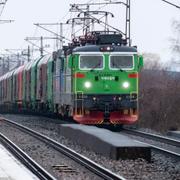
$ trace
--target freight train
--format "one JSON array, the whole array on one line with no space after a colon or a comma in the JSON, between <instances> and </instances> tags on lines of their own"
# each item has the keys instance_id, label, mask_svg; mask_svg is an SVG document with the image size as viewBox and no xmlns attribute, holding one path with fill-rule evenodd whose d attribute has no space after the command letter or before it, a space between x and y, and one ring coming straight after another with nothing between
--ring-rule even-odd
<instances>
[{"instance_id":1,"label":"freight train","mask_svg":"<svg viewBox=\"0 0 180 180\"><path fill-rule=\"evenodd\" d=\"M11 111L26 112L26 111L58 114L62 116L71 117L79 123L84 124L132 124L138 120L138 94L139 72L143 65L143 57L137 53L137 47L131 47L126 45L126 41L122 37L122 35L115 32L99 32L91 32L88 36L75 39L73 41L69 46L65 46L61 49L57 51L34 60L11 71L0 77L0 110Z\"/></svg>"}]
</instances>

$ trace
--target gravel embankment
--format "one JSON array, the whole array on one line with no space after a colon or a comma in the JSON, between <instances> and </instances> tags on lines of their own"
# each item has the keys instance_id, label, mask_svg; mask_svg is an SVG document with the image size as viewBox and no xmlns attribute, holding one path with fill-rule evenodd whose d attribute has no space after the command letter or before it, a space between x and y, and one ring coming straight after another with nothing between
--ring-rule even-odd
<instances>
[{"instance_id":1,"label":"gravel embankment","mask_svg":"<svg viewBox=\"0 0 180 180\"><path fill-rule=\"evenodd\" d=\"M180 161L172 158L169 158L163 155L152 152L152 163L149 163L142 159L135 160L117 160L119 161L112 160L94 152L72 141L61 136L60 131L59 124L52 120L47 118L27 116L15 115L2 115L7 118L8 118L35 130L54 139L59 142L71 148L98 163L118 174L130 180L136 179L151 180L176 180L180 179ZM32 153L35 160L39 158L41 159L36 153ZM6 133L12 133L12 131L5 129ZM82 179L80 172L76 175ZM88 177L83 177L83 179L91 179ZM51 156L51 152L49 152L48 156ZM42 157L47 156L45 153ZM72 167L71 163L69 167ZM29 142L31 140L28 140L28 144ZM76 177L72 179L77 179ZM2 131L1 127L0 131ZM43 148L42 151L43 153Z\"/></svg>"}]
</instances>

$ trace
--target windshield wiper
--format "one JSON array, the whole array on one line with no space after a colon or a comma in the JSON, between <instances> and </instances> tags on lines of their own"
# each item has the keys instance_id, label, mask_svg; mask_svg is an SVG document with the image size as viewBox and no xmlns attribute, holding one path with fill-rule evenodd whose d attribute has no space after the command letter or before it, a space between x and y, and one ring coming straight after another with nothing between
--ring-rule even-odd
<instances>
[{"instance_id":1,"label":"windshield wiper","mask_svg":"<svg viewBox=\"0 0 180 180\"><path fill-rule=\"evenodd\" d=\"M114 67L118 68L118 70L122 71L120 72L125 72L123 69L119 68L117 64L113 62L112 63L113 67L116 66Z\"/></svg>"},{"instance_id":2,"label":"windshield wiper","mask_svg":"<svg viewBox=\"0 0 180 180\"><path fill-rule=\"evenodd\" d=\"M93 68L92 67L90 71L92 71L90 72L94 71L94 69L95 69L99 66L100 66L101 63L96 64Z\"/></svg>"}]
</instances>

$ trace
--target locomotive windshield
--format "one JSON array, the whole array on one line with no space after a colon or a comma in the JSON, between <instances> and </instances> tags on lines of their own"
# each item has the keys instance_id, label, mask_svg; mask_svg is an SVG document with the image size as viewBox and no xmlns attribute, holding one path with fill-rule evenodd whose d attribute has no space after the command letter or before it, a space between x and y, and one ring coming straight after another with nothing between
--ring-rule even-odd
<instances>
[{"instance_id":1,"label":"locomotive windshield","mask_svg":"<svg viewBox=\"0 0 180 180\"><path fill-rule=\"evenodd\" d=\"M133 56L129 56L123 55L124 56L120 55L112 55L110 59L110 68L113 69L132 69L133 67Z\"/></svg>"},{"instance_id":2,"label":"locomotive windshield","mask_svg":"<svg viewBox=\"0 0 180 180\"><path fill-rule=\"evenodd\" d=\"M95 69L102 69L103 67L103 56L97 55L98 56L93 55L89 56L91 55L87 56L88 55L82 55L81 57L80 55L80 69L92 70Z\"/></svg>"}]
</instances>

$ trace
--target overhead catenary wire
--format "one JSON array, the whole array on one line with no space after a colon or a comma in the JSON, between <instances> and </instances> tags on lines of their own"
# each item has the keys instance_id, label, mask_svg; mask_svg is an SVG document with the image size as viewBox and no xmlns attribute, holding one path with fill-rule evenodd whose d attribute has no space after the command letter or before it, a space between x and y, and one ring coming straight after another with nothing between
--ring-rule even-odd
<instances>
[{"instance_id":1,"label":"overhead catenary wire","mask_svg":"<svg viewBox=\"0 0 180 180\"><path fill-rule=\"evenodd\" d=\"M9 23L15 22L13 21L15 20L2 20L1 17L3 12L5 8L5 6L7 2L7 0L1 1L3 0L0 0L0 8L2 6L1 10L0 11L0 24Z\"/></svg>"},{"instance_id":2,"label":"overhead catenary wire","mask_svg":"<svg viewBox=\"0 0 180 180\"><path fill-rule=\"evenodd\" d=\"M107 26L123 34L124 34L123 32L118 29L114 27L109 25L102 21L99 21L104 17L106 16L104 16L99 18L100 19L93 17L95 16L89 15L90 18L94 19L94 22L89 22L88 24L84 24L83 27L82 27L74 32L75 34L82 30L82 29L87 27L93 23L98 22L99 25L103 27L106 26ZM99 7L96 11L100 10L101 9L108 5L110 3L99 3ZM81 9L78 9L80 8L76 6L73 8L76 8L76 11L72 11L69 12L71 12L71 16L72 16L72 12L76 12L77 11L78 12L85 13L83 12L86 12ZM90 0L85 4L83 5L86 5L90 3L90 5L94 5L94 0ZM124 2L120 2L120 4L124 4ZM68 32L67 30L66 32L66 36L67 36ZM119 2L114 2L115 4L118 3L119 5ZM73 13L74 15L75 17L75 13ZM73 6L72 3L71 6ZM69 18L72 19L72 18L73 17ZM71 8L72 10L72 7Z\"/></svg>"},{"instance_id":3,"label":"overhead catenary wire","mask_svg":"<svg viewBox=\"0 0 180 180\"><path fill-rule=\"evenodd\" d=\"M68 41L72 41L71 40L67 38L56 33L48 29L43 26L42 26L38 23L33 24L35 25L53 34L56 36L57 36L64 39Z\"/></svg>"},{"instance_id":4,"label":"overhead catenary wire","mask_svg":"<svg viewBox=\"0 0 180 180\"><path fill-rule=\"evenodd\" d=\"M94 19L94 20L98 21L103 24L109 26L107 27L111 28L116 31L124 35L125 35L125 33L118 29L110 25L105 23L105 22L102 21L97 18L93 17L95 16L89 15L89 17ZM83 12L81 13L86 12L82 10L78 7L78 3L77 6L73 6L74 8L80 12ZM105 5L109 3L104 3L101 5ZM124 4L125 3L119 2L120 4ZM80 5L84 5L86 4L82 4ZM117 4L119 3L117 2L116 2Z\"/></svg>"},{"instance_id":5,"label":"overhead catenary wire","mask_svg":"<svg viewBox=\"0 0 180 180\"><path fill-rule=\"evenodd\" d=\"M34 24L37 26L35 27L40 27L40 28L45 30L49 32L54 34L55 35L59 37L64 39L65 40L69 42L71 42L71 40L67 38L66 38L69 33L68 31L70 30L70 26L65 32L65 36L61 37L62 36L59 36L59 34L52 31L44 27L39 24ZM72 16L75 16L75 14L71 12L68 11L61 19L61 23L62 21L62 19L66 18L68 15L69 13L72 19ZM86 3L90 3L94 2L94 0L90 0ZM102 7L97 8L100 9L104 7L105 5L106 7L106 4ZM35 43L32 44L33 43L31 43L33 46L34 47L38 47L33 45L35 44ZM101 25L102 27L102 24Z\"/></svg>"},{"instance_id":6,"label":"overhead catenary wire","mask_svg":"<svg viewBox=\"0 0 180 180\"><path fill-rule=\"evenodd\" d=\"M6 51L12 55L18 56L20 54L17 53L16 55L15 51L14 53L12 48L12 50L10 49L5 49L5 51ZM21 56L21 58L24 58L22 59L27 60L25 57Z\"/></svg>"},{"instance_id":7,"label":"overhead catenary wire","mask_svg":"<svg viewBox=\"0 0 180 180\"><path fill-rule=\"evenodd\" d=\"M71 27L69 26L67 26L67 29L63 31L65 32L64 35L66 37L70 37L71 33ZM70 16L68 19L71 19L75 17L75 14L71 12L69 12Z\"/></svg>"},{"instance_id":8,"label":"overhead catenary wire","mask_svg":"<svg viewBox=\"0 0 180 180\"><path fill-rule=\"evenodd\" d=\"M166 0L161 0L166 3L179 9L180 9L180 6L177 5Z\"/></svg>"},{"instance_id":9,"label":"overhead catenary wire","mask_svg":"<svg viewBox=\"0 0 180 180\"><path fill-rule=\"evenodd\" d=\"M174 3L171 2L173 1L168 0L170 1L166 0L160 0L163 2L170 5L175 7L179 9L180 9L180 6L179 6ZM99 8L97 9L100 9L104 7L105 6L107 6L107 3L105 2L104 6L101 7L100 4L100 0L99 1L89 0L86 2L89 3L93 3L91 4L98 2L99 2ZM68 37L69 35L70 28L67 27L65 31L64 32L65 36L63 37ZM2 6L4 10L4 6L8 0L1 0L0 1L0 5L1 7L1 2L3 1L4 3L3 2ZM63 17L62 19L66 18L70 12L67 12ZM69 43L71 40L67 38L68 39L64 39L67 40ZM98 25L103 26L102 22L101 24ZM76 33L80 31L80 29L76 32L74 33ZM92 22L88 23L91 24L92 24ZM97 20L95 19L95 21L99 21ZM1 12L0 14L1 16ZM85 26L87 26L86 24ZM58 34L57 32L56 34Z\"/></svg>"},{"instance_id":10,"label":"overhead catenary wire","mask_svg":"<svg viewBox=\"0 0 180 180\"><path fill-rule=\"evenodd\" d=\"M23 39L26 41L36 47L40 49L41 47L27 39ZM45 53L51 53L48 51L43 49L43 51L47 52Z\"/></svg>"},{"instance_id":11,"label":"overhead catenary wire","mask_svg":"<svg viewBox=\"0 0 180 180\"><path fill-rule=\"evenodd\" d=\"M81 31L84 27L80 26L82 27L76 31L75 30L75 34ZM105 17L105 15L101 17L98 19L99 20L100 20ZM92 24L92 22L91 22L87 25L85 25L85 27ZM102 24L98 24L100 25L104 27ZM99 22L97 20L95 21Z\"/></svg>"},{"instance_id":12,"label":"overhead catenary wire","mask_svg":"<svg viewBox=\"0 0 180 180\"><path fill-rule=\"evenodd\" d=\"M82 27L79 29L75 31L75 34L79 32L84 28L86 28L87 25L88 27L90 25L94 22L90 22L86 25L84 25L85 27ZM95 10L96 11L97 11L105 7L106 6L108 5L106 4L102 6ZM100 20L104 18L105 16L105 15L101 17L97 20L96 19L97 23L99 19ZM103 26L103 27L105 26L99 23L99 25ZM89 1L89 2L93 2L91 1L93 0Z\"/></svg>"},{"instance_id":13,"label":"overhead catenary wire","mask_svg":"<svg viewBox=\"0 0 180 180\"><path fill-rule=\"evenodd\" d=\"M4 1L3 3L1 0L0 5L1 7L2 5L2 8L0 12L0 17L1 17L4 10L5 6L7 2L7 0Z\"/></svg>"}]
</instances>

